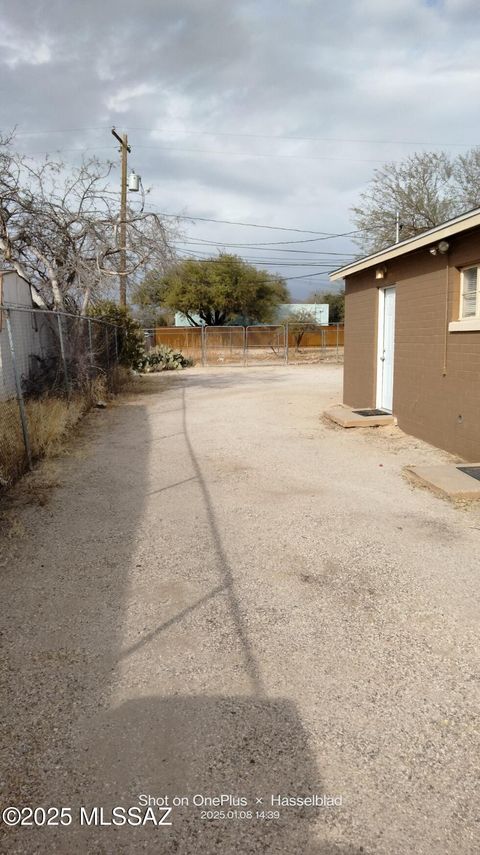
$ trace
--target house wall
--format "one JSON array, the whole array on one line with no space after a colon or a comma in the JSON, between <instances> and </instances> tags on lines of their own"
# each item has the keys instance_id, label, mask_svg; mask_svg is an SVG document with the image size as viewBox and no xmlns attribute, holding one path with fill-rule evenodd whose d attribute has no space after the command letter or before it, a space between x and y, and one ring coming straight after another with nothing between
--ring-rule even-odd
<instances>
[{"instance_id":1,"label":"house wall","mask_svg":"<svg viewBox=\"0 0 480 855\"><path fill-rule=\"evenodd\" d=\"M377 288L372 287L371 276L363 274L355 276L355 281L351 282L352 277L346 279L344 333L344 402L354 407L370 407L374 405L375 394L377 302L378 298Z\"/></svg>"},{"instance_id":2,"label":"house wall","mask_svg":"<svg viewBox=\"0 0 480 855\"><path fill-rule=\"evenodd\" d=\"M14 272L0 272L0 304L11 307L10 318L18 371L21 378L27 377L32 367L32 360L37 356L44 358L52 351L52 329L49 317L39 312L34 312L30 286ZM0 313L0 400L5 400L15 396L15 379L5 317ZM15 311L15 307L32 308L31 312Z\"/></svg>"},{"instance_id":3,"label":"house wall","mask_svg":"<svg viewBox=\"0 0 480 855\"><path fill-rule=\"evenodd\" d=\"M448 321L458 320L460 299L460 268L480 261L480 228L468 233L449 239L450 249L448 256L433 256L424 248L388 263L386 278L380 281L375 280L375 267L348 277L346 283L345 354L344 403L355 407L373 407L376 403L377 335L378 321L378 288L396 285L396 308L393 411L402 430L471 461L480 460L480 331L464 332L448 332Z\"/></svg>"}]
</instances>

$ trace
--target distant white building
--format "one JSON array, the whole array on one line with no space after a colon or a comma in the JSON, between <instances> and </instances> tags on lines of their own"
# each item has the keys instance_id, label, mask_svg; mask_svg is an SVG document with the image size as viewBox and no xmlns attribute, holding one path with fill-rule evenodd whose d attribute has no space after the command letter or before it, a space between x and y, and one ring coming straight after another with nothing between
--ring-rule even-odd
<instances>
[{"instance_id":1,"label":"distant white building","mask_svg":"<svg viewBox=\"0 0 480 855\"><path fill-rule=\"evenodd\" d=\"M174 321L175 326L184 327L203 326L206 324L198 315L194 313L191 314L191 318L196 322L192 323L184 314L176 311Z\"/></svg>"},{"instance_id":2,"label":"distant white building","mask_svg":"<svg viewBox=\"0 0 480 855\"><path fill-rule=\"evenodd\" d=\"M323 304L309 304L288 303L286 304L279 304L276 315L276 323L282 323L284 319L293 314L305 312L314 317L316 323L327 326L329 322L329 306L327 303ZM195 323L192 323L182 312L175 312L175 326L185 327L198 326L202 326L206 324L197 314L193 313L191 317Z\"/></svg>"},{"instance_id":3,"label":"distant white building","mask_svg":"<svg viewBox=\"0 0 480 855\"><path fill-rule=\"evenodd\" d=\"M277 320L281 323L283 319L293 314L300 313L307 313L315 318L315 322L320 325L328 325L329 321L329 304L313 304L309 303L305 304L293 303L288 303L286 304L280 304L277 311Z\"/></svg>"}]
</instances>

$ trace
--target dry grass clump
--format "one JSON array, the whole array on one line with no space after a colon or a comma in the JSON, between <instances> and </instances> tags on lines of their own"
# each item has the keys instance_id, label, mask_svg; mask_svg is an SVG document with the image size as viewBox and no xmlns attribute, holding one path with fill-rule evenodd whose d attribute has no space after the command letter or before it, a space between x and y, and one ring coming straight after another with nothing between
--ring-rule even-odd
<instances>
[{"instance_id":1,"label":"dry grass clump","mask_svg":"<svg viewBox=\"0 0 480 855\"><path fill-rule=\"evenodd\" d=\"M72 398L69 402L61 398L44 398L27 402L26 406L32 455L33 458L48 457L58 453L61 442L85 412L86 402L83 396L79 395Z\"/></svg>"},{"instance_id":2,"label":"dry grass clump","mask_svg":"<svg viewBox=\"0 0 480 855\"><path fill-rule=\"evenodd\" d=\"M43 458L54 457L60 453L65 439L85 413L100 401L104 401L118 394L154 394L170 384L157 376L144 378L121 366L117 366L111 373L107 387L107 377L102 375L87 384L84 390L77 390L69 400L60 396L48 395L38 398L26 398L25 405L32 458L34 461ZM27 469L27 461L18 406L16 399L0 402L0 493L11 486Z\"/></svg>"},{"instance_id":3,"label":"dry grass clump","mask_svg":"<svg viewBox=\"0 0 480 855\"><path fill-rule=\"evenodd\" d=\"M117 366L114 370L111 377L111 387L114 394L141 395L145 395L156 394L162 391L174 382L174 378L171 373L165 376L165 373L157 374L139 374L132 371L121 366Z\"/></svg>"},{"instance_id":4,"label":"dry grass clump","mask_svg":"<svg viewBox=\"0 0 480 855\"><path fill-rule=\"evenodd\" d=\"M23 470L25 463L25 453L17 402L13 400L0 402L0 488L8 486Z\"/></svg>"},{"instance_id":5,"label":"dry grass clump","mask_svg":"<svg viewBox=\"0 0 480 855\"><path fill-rule=\"evenodd\" d=\"M116 365L111 373L110 380L110 385L111 389L114 394L135 392L137 388L139 377L132 370L121 365Z\"/></svg>"},{"instance_id":6,"label":"dry grass clump","mask_svg":"<svg viewBox=\"0 0 480 855\"><path fill-rule=\"evenodd\" d=\"M65 398L50 396L27 400L25 406L32 457L34 460L44 457L51 457L59 453L63 441L85 412L100 398L105 396L105 382L101 380L95 382L87 394L77 393L68 402ZM27 461L17 400L0 401L0 488L7 488L25 471Z\"/></svg>"}]
</instances>

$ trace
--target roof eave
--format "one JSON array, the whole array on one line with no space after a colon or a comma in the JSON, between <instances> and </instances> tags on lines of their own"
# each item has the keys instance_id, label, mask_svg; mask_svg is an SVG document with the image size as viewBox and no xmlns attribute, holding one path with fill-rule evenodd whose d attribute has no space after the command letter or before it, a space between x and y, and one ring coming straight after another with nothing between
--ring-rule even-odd
<instances>
[{"instance_id":1,"label":"roof eave","mask_svg":"<svg viewBox=\"0 0 480 855\"><path fill-rule=\"evenodd\" d=\"M433 241L438 241L480 225L480 210L476 208L475 213L465 214L460 217L435 227L414 237L397 244L392 245L387 248L334 271L328 276L332 282L382 263L429 245Z\"/></svg>"}]
</instances>

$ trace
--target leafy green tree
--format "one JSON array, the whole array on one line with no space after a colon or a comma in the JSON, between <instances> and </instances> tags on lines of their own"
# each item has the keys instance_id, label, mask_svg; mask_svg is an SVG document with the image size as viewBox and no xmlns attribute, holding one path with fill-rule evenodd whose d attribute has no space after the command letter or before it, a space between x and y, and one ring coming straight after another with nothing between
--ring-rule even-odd
<instances>
[{"instance_id":1,"label":"leafy green tree","mask_svg":"<svg viewBox=\"0 0 480 855\"><path fill-rule=\"evenodd\" d=\"M162 282L165 274L155 270L149 271L141 282L137 283L131 292L131 302L146 314L150 313L151 316L155 316L162 311Z\"/></svg>"},{"instance_id":2,"label":"leafy green tree","mask_svg":"<svg viewBox=\"0 0 480 855\"><path fill-rule=\"evenodd\" d=\"M133 316L144 329L153 329L172 325L174 321L174 313L154 305L150 306L139 305L135 305L133 309Z\"/></svg>"},{"instance_id":3,"label":"leafy green tree","mask_svg":"<svg viewBox=\"0 0 480 855\"><path fill-rule=\"evenodd\" d=\"M204 324L219 326L231 323L240 317L245 323L268 323L273 322L278 304L288 301L288 290L282 279L255 268L234 255L220 254L219 256L204 260L181 260L164 276L149 275L136 290L134 298L141 305L162 305L184 314L193 325L199 326L193 315L198 316Z\"/></svg>"},{"instance_id":4,"label":"leafy green tree","mask_svg":"<svg viewBox=\"0 0 480 855\"><path fill-rule=\"evenodd\" d=\"M127 307L121 306L112 301L104 300L90 305L87 310L87 316L107 321L117 326L119 357L119 362L127 367L136 369L141 365L144 354L144 338L143 331L140 325L131 315Z\"/></svg>"},{"instance_id":5,"label":"leafy green tree","mask_svg":"<svg viewBox=\"0 0 480 855\"><path fill-rule=\"evenodd\" d=\"M313 292L309 298L309 302L314 303L327 303L329 306L329 323L343 323L344 319L345 298L345 294L344 290L339 292Z\"/></svg>"}]
</instances>

